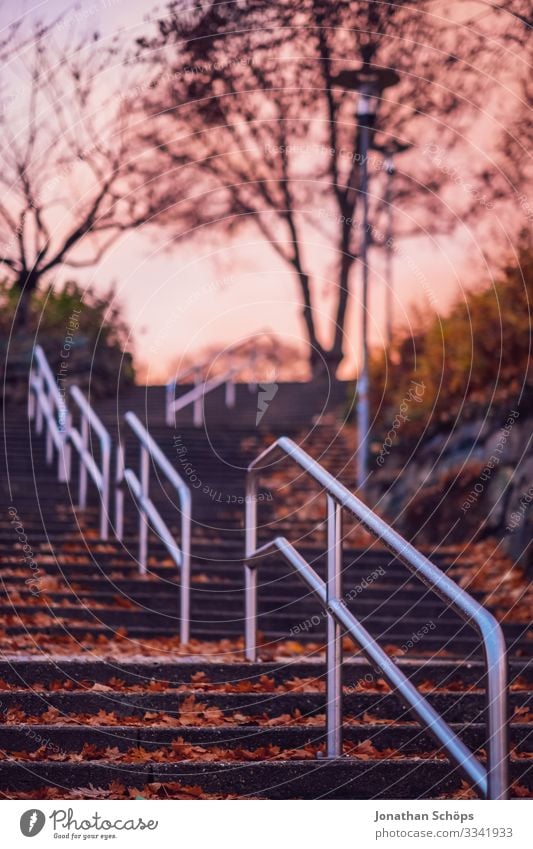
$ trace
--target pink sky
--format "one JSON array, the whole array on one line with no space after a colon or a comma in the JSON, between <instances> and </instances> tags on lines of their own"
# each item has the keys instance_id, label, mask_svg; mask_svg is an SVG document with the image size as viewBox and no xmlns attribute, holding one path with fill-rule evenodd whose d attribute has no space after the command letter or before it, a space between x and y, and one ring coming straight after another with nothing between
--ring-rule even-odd
<instances>
[{"instance_id":1,"label":"pink sky","mask_svg":"<svg viewBox=\"0 0 533 849\"><path fill-rule=\"evenodd\" d=\"M303 345L305 341L300 317L300 294L295 277L254 232L250 231L249 237L216 249L216 255L197 254L193 247L177 249L169 256L159 243L137 233L127 235L90 276L99 287L114 279L117 283L117 295L125 305L134 340L134 349L139 361L148 366L147 380L154 383L167 376L169 365L176 359L213 343L230 344L268 327L290 342ZM402 246L425 278L436 303L440 309L445 309L464 284L464 247L457 238L447 240L440 250L423 239L412 240ZM410 305L427 299L407 260L395 259L396 288L395 309L398 322L406 324ZM376 344L383 340L385 284L380 269L382 263L377 256L371 267L371 338ZM360 268L354 267L353 292L346 329L347 339L344 376L353 373L358 351L358 304ZM328 293L328 280L319 280L317 304L323 336L331 332L332 300Z\"/></svg>"},{"instance_id":2,"label":"pink sky","mask_svg":"<svg viewBox=\"0 0 533 849\"><path fill-rule=\"evenodd\" d=\"M202 246L201 252L191 245L167 252L162 233L130 233L108 254L98 267L83 275L99 289L106 289L113 280L132 330L133 349L139 364L144 365L148 382L163 381L175 359L213 343L230 344L267 326L291 342L304 344L299 291L295 278L251 228L236 240L223 244L214 240L211 253ZM452 237L436 241L423 237L401 243L402 256L395 259L395 315L404 326L408 320L409 304L428 304L427 291L436 306L442 311L473 277L473 266L483 274L483 262L474 238L462 231ZM51 0L45 3L25 5L29 15L54 16L61 11L83 29L99 31L110 36L120 30L132 40L147 29L146 19L152 8L152 3L135 0L98 0L76 7L62 0ZM376 344L383 340L385 287L381 252L374 248L370 253L371 273L371 338ZM359 314L360 268L355 266L352 281L352 296L346 329L346 359L341 376L353 375L359 348ZM333 303L328 280L318 278L316 303L323 342L328 342ZM311 250L322 260L321 267L327 267L328 256L317 238ZM463 12L474 6L469 2L461 4ZM336 258L327 246L331 262Z\"/></svg>"}]
</instances>

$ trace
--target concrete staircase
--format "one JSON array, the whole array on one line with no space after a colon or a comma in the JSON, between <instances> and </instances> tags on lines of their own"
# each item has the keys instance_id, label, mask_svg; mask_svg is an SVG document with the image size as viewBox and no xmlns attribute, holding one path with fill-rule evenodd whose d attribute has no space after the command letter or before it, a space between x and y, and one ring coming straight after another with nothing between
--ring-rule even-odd
<instances>
[{"instance_id":1,"label":"concrete staircase","mask_svg":"<svg viewBox=\"0 0 533 849\"><path fill-rule=\"evenodd\" d=\"M344 672L345 757L332 761L324 758L325 711L324 656L325 618L305 589L282 562L273 557L260 573L261 663L243 661L243 520L244 468L280 432L299 439L305 448L349 485L353 475L351 437L334 425L331 414L343 404L342 392L325 396L320 424L310 428L315 402L307 386L283 385L257 427L257 396L239 385L235 410L225 410L217 392L206 399L206 428L193 429L188 411L179 414L175 429L164 425L163 390L136 388L117 401L95 404L114 441L123 440L132 463L135 443L121 423L124 411L134 410L189 485L193 494L192 639L189 647L179 645L179 574L158 539L151 538L147 576L140 576L136 560L137 513L128 501L123 543L98 539L95 497L83 515L75 511L76 472L69 486L57 483L54 469L44 465L44 440L30 433L24 410L14 408L5 415L2 479L4 509L1 522L0 791L6 797L160 795L173 797L356 798L433 798L469 792L444 755L347 639ZM375 545L361 547L356 528L344 551L343 579L350 606L471 748L482 751L485 739L484 669L478 637L386 552ZM503 624L510 654L512 777L516 796L530 793L533 756L533 681L531 632L521 623ZM290 498L312 507L292 516L283 470L275 468L265 479L261 509L264 538L284 532L319 572L324 572L322 516L306 480L292 480ZM151 494L170 525L179 526L177 510L163 481L156 483ZM431 558L444 570L458 567L450 552L434 552Z\"/></svg>"}]
</instances>

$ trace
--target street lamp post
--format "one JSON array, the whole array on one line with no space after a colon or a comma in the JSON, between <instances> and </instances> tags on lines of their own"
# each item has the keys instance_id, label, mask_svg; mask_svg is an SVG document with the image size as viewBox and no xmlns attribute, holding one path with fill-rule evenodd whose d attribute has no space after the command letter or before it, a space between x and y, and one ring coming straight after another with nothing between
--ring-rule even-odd
<instances>
[{"instance_id":1,"label":"street lamp post","mask_svg":"<svg viewBox=\"0 0 533 849\"><path fill-rule=\"evenodd\" d=\"M370 422L369 385L368 317L369 268L368 263L369 229L368 164L368 154L370 146L370 134L375 118L377 102L370 85L360 88L356 113L360 131L360 144L361 164L360 191L362 202L362 216L360 244L360 260L362 264L362 305L361 328L361 359L360 370L357 382L357 429L358 439L357 462L357 488L363 491L368 474L368 446Z\"/></svg>"},{"instance_id":2,"label":"street lamp post","mask_svg":"<svg viewBox=\"0 0 533 849\"><path fill-rule=\"evenodd\" d=\"M385 277L386 283L385 306L385 331L388 350L390 351L393 339L393 295L394 289L393 270L394 248L394 193L393 189L394 179L396 173L395 156L406 151L411 147L411 143L405 143L395 140L389 140L385 146L374 145L374 148L383 154L383 169L387 176L384 196L387 218L386 237L385 242L386 260Z\"/></svg>"},{"instance_id":3,"label":"street lamp post","mask_svg":"<svg viewBox=\"0 0 533 849\"><path fill-rule=\"evenodd\" d=\"M373 68L366 64L359 70L347 70L340 73L333 82L348 90L355 90L358 94L356 117L359 129L360 177L360 194L362 202L361 236L359 253L362 269L361 363L357 383L356 413L358 446L356 457L357 467L356 474L357 488L363 493L368 476L368 453L370 418L369 390L368 313L369 278L368 256L369 236L368 152L370 148L371 134L375 121L378 99L385 88L396 84L400 80L395 71L381 68Z\"/></svg>"},{"instance_id":4,"label":"street lamp post","mask_svg":"<svg viewBox=\"0 0 533 849\"><path fill-rule=\"evenodd\" d=\"M393 338L393 287L394 283L393 276L393 235L394 231L393 222L393 181L395 170L394 158L392 152L385 158L383 165L387 178L385 193L385 202L387 209L387 222L385 248L386 250L386 261L385 278L386 282L385 303L385 319L387 348L390 354Z\"/></svg>"}]
</instances>

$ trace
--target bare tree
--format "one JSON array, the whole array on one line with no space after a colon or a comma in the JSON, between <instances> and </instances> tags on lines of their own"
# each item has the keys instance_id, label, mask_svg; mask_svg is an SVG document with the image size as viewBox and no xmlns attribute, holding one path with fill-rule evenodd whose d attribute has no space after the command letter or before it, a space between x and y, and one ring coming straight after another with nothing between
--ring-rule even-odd
<instances>
[{"instance_id":1,"label":"bare tree","mask_svg":"<svg viewBox=\"0 0 533 849\"><path fill-rule=\"evenodd\" d=\"M1 79L0 148L0 261L20 292L17 321L26 324L29 299L41 280L61 267L80 268L94 265L125 231L143 224L152 213L149 194L133 165L136 155L128 114L124 106L124 82L118 44L102 46L97 35L74 42L70 31L60 20L48 27L36 26L31 38L21 42L21 32L13 32L2 46L6 61Z\"/></svg>"},{"instance_id":2,"label":"bare tree","mask_svg":"<svg viewBox=\"0 0 533 849\"><path fill-rule=\"evenodd\" d=\"M296 274L302 296L302 313L315 372L326 364L333 372L344 356L343 337L352 271L360 246L361 132L354 114L357 96L336 85L337 74L345 68L394 69L400 76L400 85L383 93L372 135L370 204L373 242L379 246L385 213L381 151L395 141L410 147L397 170L392 203L403 211L398 236L422 232L451 232L459 216L480 215L480 193L488 205L491 191L487 159L480 156L477 173L469 172L469 184L479 182L479 192L454 192L455 205L447 210L439 195L444 186L454 188L449 167L437 167L431 153L436 144L450 156L465 143L465 137L497 82L495 75L513 64L513 53L527 36L523 20L506 12L507 5L526 10L525 2L486 4L479 23L474 19L465 25L444 15L445 4L354 0L306 0L296 5L290 0L250 0L246 3L205 2L192 8L182 2L172 2L154 37L139 40L140 54L148 69L143 96L147 128L143 136L154 148L147 177L167 174L161 190L161 221L168 223L177 239L199 235L216 225L229 235L242 226L255 226L280 257ZM334 330L329 346L318 339L314 294L316 279L309 242L323 240L336 254Z\"/></svg>"}]
</instances>

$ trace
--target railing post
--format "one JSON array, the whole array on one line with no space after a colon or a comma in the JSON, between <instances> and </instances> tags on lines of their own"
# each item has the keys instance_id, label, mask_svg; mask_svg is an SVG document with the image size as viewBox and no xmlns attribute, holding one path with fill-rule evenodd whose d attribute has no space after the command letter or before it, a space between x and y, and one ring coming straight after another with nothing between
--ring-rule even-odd
<instances>
[{"instance_id":1,"label":"railing post","mask_svg":"<svg viewBox=\"0 0 533 849\"><path fill-rule=\"evenodd\" d=\"M81 431L82 449L82 453L80 454L79 469L78 503L80 509L85 509L87 505L87 470L83 454L88 453L89 441L89 423L85 413L81 410L81 423L80 427Z\"/></svg>"},{"instance_id":2,"label":"railing post","mask_svg":"<svg viewBox=\"0 0 533 849\"><path fill-rule=\"evenodd\" d=\"M225 403L227 408L234 408L236 401L236 384L231 377L225 384Z\"/></svg>"},{"instance_id":3,"label":"railing post","mask_svg":"<svg viewBox=\"0 0 533 849\"><path fill-rule=\"evenodd\" d=\"M195 427L199 427L203 425L204 421L203 413L203 409L204 397L202 393L194 400L193 409L193 423ZM199 386L202 379L200 372L195 372L195 387Z\"/></svg>"},{"instance_id":4,"label":"railing post","mask_svg":"<svg viewBox=\"0 0 533 849\"><path fill-rule=\"evenodd\" d=\"M245 566L245 655L248 660L255 661L257 657L257 567L246 561ZM252 471L247 474L246 484L245 507L245 554L247 559L252 557L257 547L257 475Z\"/></svg>"},{"instance_id":5,"label":"railing post","mask_svg":"<svg viewBox=\"0 0 533 849\"><path fill-rule=\"evenodd\" d=\"M505 639L500 625L490 616L489 624L484 635L484 648L487 671L486 691L487 701L487 714L486 723L488 731L487 760L487 798L493 800L504 800L508 798L509 781L508 774L508 721L507 684L508 676Z\"/></svg>"},{"instance_id":6,"label":"railing post","mask_svg":"<svg viewBox=\"0 0 533 849\"><path fill-rule=\"evenodd\" d=\"M142 504L142 500L148 498L149 494L149 486L150 456L147 448L141 444L140 453L140 476L141 494L141 503L139 506L139 565L141 574L145 574L147 570L148 532L148 521Z\"/></svg>"},{"instance_id":7,"label":"railing post","mask_svg":"<svg viewBox=\"0 0 533 849\"><path fill-rule=\"evenodd\" d=\"M117 447L116 458L115 483L115 534L118 540L122 542L124 531L124 494L123 490L124 470L124 447L121 442Z\"/></svg>"},{"instance_id":8,"label":"railing post","mask_svg":"<svg viewBox=\"0 0 533 849\"><path fill-rule=\"evenodd\" d=\"M335 617L327 610L327 639L326 660L327 668L326 691L327 702L326 707L326 755L330 758L339 758L342 754L342 644L341 629ZM327 495L327 577L326 586L327 602L340 600L342 592L342 551L341 522L342 508L331 495Z\"/></svg>"},{"instance_id":9,"label":"railing post","mask_svg":"<svg viewBox=\"0 0 533 849\"><path fill-rule=\"evenodd\" d=\"M102 485L100 515L100 535L103 540L108 540L109 513L110 474L111 448L110 442L107 438L102 445Z\"/></svg>"},{"instance_id":10,"label":"railing post","mask_svg":"<svg viewBox=\"0 0 533 849\"><path fill-rule=\"evenodd\" d=\"M47 465L51 465L53 461L53 443L52 432L50 427L50 423L47 419L46 428L46 461ZM50 404L50 398L46 393L46 396ZM43 387L43 394L45 391Z\"/></svg>"},{"instance_id":11,"label":"railing post","mask_svg":"<svg viewBox=\"0 0 533 849\"><path fill-rule=\"evenodd\" d=\"M191 551L191 501L190 494L188 490L182 498L181 513L181 555L180 580L181 584L180 607L180 641L184 646L190 641L190 579L191 567L190 563Z\"/></svg>"},{"instance_id":12,"label":"railing post","mask_svg":"<svg viewBox=\"0 0 533 849\"><path fill-rule=\"evenodd\" d=\"M174 379L167 383L165 392L166 410L166 425L169 427L175 426L175 414L173 409L173 405L175 398L176 383Z\"/></svg>"},{"instance_id":13,"label":"railing post","mask_svg":"<svg viewBox=\"0 0 533 849\"><path fill-rule=\"evenodd\" d=\"M70 432L72 421L72 415L68 410L65 414L63 427L64 427L62 444L58 456L58 477L59 481L68 483L70 481L71 467L71 455Z\"/></svg>"}]
</instances>

